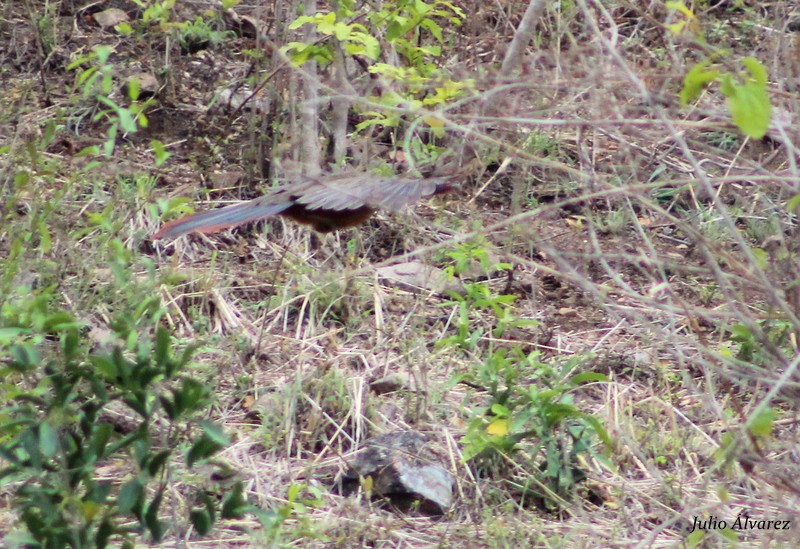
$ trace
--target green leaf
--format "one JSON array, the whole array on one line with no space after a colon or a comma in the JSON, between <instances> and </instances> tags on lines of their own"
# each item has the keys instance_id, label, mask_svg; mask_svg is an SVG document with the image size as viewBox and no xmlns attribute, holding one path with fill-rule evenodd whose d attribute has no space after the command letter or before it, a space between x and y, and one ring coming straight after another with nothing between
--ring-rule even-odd
<instances>
[{"instance_id":1,"label":"green leaf","mask_svg":"<svg viewBox=\"0 0 800 549\"><path fill-rule=\"evenodd\" d=\"M4 535L3 541L9 549L32 548L38 548L42 546L34 535L28 531L20 530L13 530ZM32 530L29 526L26 530Z\"/></svg>"},{"instance_id":2,"label":"green leaf","mask_svg":"<svg viewBox=\"0 0 800 549\"><path fill-rule=\"evenodd\" d=\"M396 16L394 20L387 28L386 33L386 39L392 42L409 31L408 17Z\"/></svg>"},{"instance_id":3,"label":"green leaf","mask_svg":"<svg viewBox=\"0 0 800 549\"><path fill-rule=\"evenodd\" d=\"M108 106L111 110L116 111L120 110L120 107L113 101L107 97L101 95L97 97L98 101ZM99 119L98 117L95 117L95 121Z\"/></svg>"},{"instance_id":4,"label":"green leaf","mask_svg":"<svg viewBox=\"0 0 800 549\"><path fill-rule=\"evenodd\" d=\"M109 128L106 141L103 144L103 152L106 157L109 158L112 156L115 145L116 138L118 131L118 124L112 124Z\"/></svg>"},{"instance_id":5,"label":"green leaf","mask_svg":"<svg viewBox=\"0 0 800 549\"><path fill-rule=\"evenodd\" d=\"M376 38L364 32L358 32L351 35L350 42L345 44L345 50L348 54L353 55L361 54L365 55L374 61L380 56L380 44Z\"/></svg>"},{"instance_id":6,"label":"green leaf","mask_svg":"<svg viewBox=\"0 0 800 549\"><path fill-rule=\"evenodd\" d=\"M35 347L24 344L15 345L10 349L11 361L7 364L10 368L18 372L25 372L34 367L40 363L40 355Z\"/></svg>"},{"instance_id":7,"label":"green leaf","mask_svg":"<svg viewBox=\"0 0 800 549\"><path fill-rule=\"evenodd\" d=\"M202 423L204 434L216 443L222 446L229 444L229 440L220 426L219 426L207 421L203 421Z\"/></svg>"},{"instance_id":8,"label":"green leaf","mask_svg":"<svg viewBox=\"0 0 800 549\"><path fill-rule=\"evenodd\" d=\"M158 520L158 511L163 497L164 489L162 486L158 491L148 507L145 517L145 523L151 535L155 541L159 541L162 537L164 532L164 526L163 522Z\"/></svg>"},{"instance_id":9,"label":"green leaf","mask_svg":"<svg viewBox=\"0 0 800 549\"><path fill-rule=\"evenodd\" d=\"M110 356L106 355L94 356L90 357L90 361L96 371L107 380L110 381L116 380L119 373L115 363Z\"/></svg>"},{"instance_id":10,"label":"green leaf","mask_svg":"<svg viewBox=\"0 0 800 549\"><path fill-rule=\"evenodd\" d=\"M205 401L209 394L209 390L207 386L194 379L189 378L183 380L179 395L182 411L192 411L196 409ZM223 444L227 444L228 442L221 430L217 433L210 434L214 440Z\"/></svg>"},{"instance_id":11,"label":"green leaf","mask_svg":"<svg viewBox=\"0 0 800 549\"><path fill-rule=\"evenodd\" d=\"M281 53L287 55L292 62L294 64L299 66L306 62L309 57L309 55L306 44L298 42L290 42L281 49Z\"/></svg>"},{"instance_id":12,"label":"green leaf","mask_svg":"<svg viewBox=\"0 0 800 549\"><path fill-rule=\"evenodd\" d=\"M243 495L243 487L241 482L237 482L233 487L230 493L224 498L221 513L222 518L227 519L237 519L242 517L247 507L247 503Z\"/></svg>"},{"instance_id":13,"label":"green leaf","mask_svg":"<svg viewBox=\"0 0 800 549\"><path fill-rule=\"evenodd\" d=\"M93 456L97 459L102 459L109 440L114 431L112 425L108 423L101 423L94 431L91 441L90 446Z\"/></svg>"},{"instance_id":14,"label":"green leaf","mask_svg":"<svg viewBox=\"0 0 800 549\"><path fill-rule=\"evenodd\" d=\"M111 518L105 518L98 528L97 533L95 539L95 547L98 549L103 549L106 547L111 536L114 532L114 528L111 522Z\"/></svg>"},{"instance_id":15,"label":"green leaf","mask_svg":"<svg viewBox=\"0 0 800 549\"><path fill-rule=\"evenodd\" d=\"M80 56L73 61L67 65L66 70L69 71L73 70L90 61L94 56L93 52L91 54ZM78 78L82 77L82 73Z\"/></svg>"},{"instance_id":16,"label":"green leaf","mask_svg":"<svg viewBox=\"0 0 800 549\"><path fill-rule=\"evenodd\" d=\"M99 45L94 48L94 53L95 53L100 64L105 64L113 50L111 46L103 45Z\"/></svg>"},{"instance_id":17,"label":"green leaf","mask_svg":"<svg viewBox=\"0 0 800 549\"><path fill-rule=\"evenodd\" d=\"M437 24L434 20L430 19L423 19L420 23L420 27L428 30L437 41L443 42L443 35L441 26Z\"/></svg>"},{"instance_id":18,"label":"green leaf","mask_svg":"<svg viewBox=\"0 0 800 549\"><path fill-rule=\"evenodd\" d=\"M156 477L160 472L163 469L164 465L171 454L171 450L167 449L157 453L150 459L147 465L147 471L151 476Z\"/></svg>"},{"instance_id":19,"label":"green leaf","mask_svg":"<svg viewBox=\"0 0 800 549\"><path fill-rule=\"evenodd\" d=\"M161 369L167 365L170 359L170 335L168 330L162 326L157 329L156 336L155 357L156 365Z\"/></svg>"},{"instance_id":20,"label":"green leaf","mask_svg":"<svg viewBox=\"0 0 800 549\"><path fill-rule=\"evenodd\" d=\"M25 334L30 333L30 330L28 329L16 327L0 327L0 344L6 345L21 335Z\"/></svg>"},{"instance_id":21,"label":"green leaf","mask_svg":"<svg viewBox=\"0 0 800 549\"><path fill-rule=\"evenodd\" d=\"M324 45L307 44L298 42L293 42L281 48L282 52L288 55L293 64L300 66L312 58L323 64L329 64L332 59L331 49Z\"/></svg>"},{"instance_id":22,"label":"green leaf","mask_svg":"<svg viewBox=\"0 0 800 549\"><path fill-rule=\"evenodd\" d=\"M508 418L496 418L489 423L486 427L486 433L491 436L496 437L504 437L508 435L511 427L511 420Z\"/></svg>"},{"instance_id":23,"label":"green leaf","mask_svg":"<svg viewBox=\"0 0 800 549\"><path fill-rule=\"evenodd\" d=\"M441 56L441 46L437 45L429 45L427 46L417 46L416 51L435 57Z\"/></svg>"},{"instance_id":24,"label":"green leaf","mask_svg":"<svg viewBox=\"0 0 800 549\"><path fill-rule=\"evenodd\" d=\"M203 428L204 434L191 447L187 455L187 463L190 468L197 462L210 457L229 443L221 428L208 422L203 422Z\"/></svg>"},{"instance_id":25,"label":"green leaf","mask_svg":"<svg viewBox=\"0 0 800 549\"><path fill-rule=\"evenodd\" d=\"M172 400L165 396L160 396L159 400L164 411L166 415L171 421L175 421L179 417L180 413L176 404L174 396Z\"/></svg>"},{"instance_id":26,"label":"green leaf","mask_svg":"<svg viewBox=\"0 0 800 549\"><path fill-rule=\"evenodd\" d=\"M192 467L196 463L201 460L209 458L222 448L207 437L203 436L193 444L188 453L186 458L188 467Z\"/></svg>"},{"instance_id":27,"label":"green leaf","mask_svg":"<svg viewBox=\"0 0 800 549\"><path fill-rule=\"evenodd\" d=\"M800 206L800 193L791 198L787 203L787 210L790 212L795 212ZM2 340L2 337L0 337L0 340Z\"/></svg>"},{"instance_id":28,"label":"green leaf","mask_svg":"<svg viewBox=\"0 0 800 549\"><path fill-rule=\"evenodd\" d=\"M52 249L52 243L49 231L45 222L40 220L37 224L37 228L39 233L40 240L39 247L42 252L47 253Z\"/></svg>"},{"instance_id":29,"label":"green leaf","mask_svg":"<svg viewBox=\"0 0 800 549\"><path fill-rule=\"evenodd\" d=\"M685 106L690 102L697 98L705 87L719 76L719 71L715 70L707 70L709 62L704 62L694 65L684 78L684 84L679 96L681 104Z\"/></svg>"},{"instance_id":30,"label":"green leaf","mask_svg":"<svg viewBox=\"0 0 800 549\"><path fill-rule=\"evenodd\" d=\"M155 155L155 163L156 167L160 167L171 157L171 153L167 151L163 143L160 140L154 139L150 141L150 145Z\"/></svg>"},{"instance_id":31,"label":"green leaf","mask_svg":"<svg viewBox=\"0 0 800 549\"><path fill-rule=\"evenodd\" d=\"M54 457L57 451L59 443L58 439L58 435L55 429L47 422L44 422L39 425L39 441L40 449L43 455L48 458Z\"/></svg>"},{"instance_id":32,"label":"green leaf","mask_svg":"<svg viewBox=\"0 0 800 549\"><path fill-rule=\"evenodd\" d=\"M437 137L442 137L444 134L444 128L445 124L443 120L435 116L429 116L422 119L431 129L433 134Z\"/></svg>"},{"instance_id":33,"label":"green leaf","mask_svg":"<svg viewBox=\"0 0 800 549\"><path fill-rule=\"evenodd\" d=\"M71 329L79 329L83 327L84 323L76 321L68 312L62 311L57 311L47 316L40 328L43 331L47 333L56 334Z\"/></svg>"},{"instance_id":34,"label":"green leaf","mask_svg":"<svg viewBox=\"0 0 800 549\"><path fill-rule=\"evenodd\" d=\"M772 432L774 421L777 416L777 412L774 408L767 407L760 411L756 416L752 418L748 424L748 428L753 435L761 438L770 436Z\"/></svg>"},{"instance_id":35,"label":"green leaf","mask_svg":"<svg viewBox=\"0 0 800 549\"><path fill-rule=\"evenodd\" d=\"M114 84L113 74L109 71L103 71L102 74L100 93L105 95L109 95L112 91Z\"/></svg>"},{"instance_id":36,"label":"green leaf","mask_svg":"<svg viewBox=\"0 0 800 549\"><path fill-rule=\"evenodd\" d=\"M434 6L427 4L422 0L415 0L414 6L414 10L418 14L423 16L430 12L430 11L434 9Z\"/></svg>"},{"instance_id":37,"label":"green leaf","mask_svg":"<svg viewBox=\"0 0 800 549\"><path fill-rule=\"evenodd\" d=\"M582 420L590 426L594 430L598 437L603 443L607 449L611 449L613 446L613 440L600 421L595 417L589 414L582 415Z\"/></svg>"},{"instance_id":38,"label":"green leaf","mask_svg":"<svg viewBox=\"0 0 800 549\"><path fill-rule=\"evenodd\" d=\"M328 35L332 35L336 30L336 14L333 12L329 12L323 15L319 14L315 17L315 21L317 25L318 32Z\"/></svg>"},{"instance_id":39,"label":"green leaf","mask_svg":"<svg viewBox=\"0 0 800 549\"><path fill-rule=\"evenodd\" d=\"M728 104L733 121L743 133L756 139L762 138L768 130L771 113L771 106L769 96L764 87L752 81L742 85L735 83L730 75L726 75L722 88L723 93L727 96Z\"/></svg>"},{"instance_id":40,"label":"green leaf","mask_svg":"<svg viewBox=\"0 0 800 549\"><path fill-rule=\"evenodd\" d=\"M65 360L69 362L73 361L77 357L80 350L80 337L77 330L69 330L62 334L61 345Z\"/></svg>"},{"instance_id":41,"label":"green leaf","mask_svg":"<svg viewBox=\"0 0 800 549\"><path fill-rule=\"evenodd\" d=\"M770 256L767 251L762 248L755 247L751 249L755 262L756 266L761 269L766 269L770 260Z\"/></svg>"},{"instance_id":42,"label":"green leaf","mask_svg":"<svg viewBox=\"0 0 800 549\"><path fill-rule=\"evenodd\" d=\"M128 84L128 96L133 102L139 99L141 89L141 85L138 78L132 78Z\"/></svg>"},{"instance_id":43,"label":"green leaf","mask_svg":"<svg viewBox=\"0 0 800 549\"><path fill-rule=\"evenodd\" d=\"M603 374L595 372L585 372L574 375L570 380L571 385L577 385L588 382L608 382L609 380L607 376Z\"/></svg>"},{"instance_id":44,"label":"green leaf","mask_svg":"<svg viewBox=\"0 0 800 549\"><path fill-rule=\"evenodd\" d=\"M752 77L753 82L761 87L766 88L768 77L766 68L756 59L752 57L747 57L742 60L743 64Z\"/></svg>"},{"instance_id":45,"label":"green leaf","mask_svg":"<svg viewBox=\"0 0 800 549\"><path fill-rule=\"evenodd\" d=\"M127 22L124 21L114 26L114 29L120 34L124 36L130 36L133 32L133 27Z\"/></svg>"},{"instance_id":46,"label":"green leaf","mask_svg":"<svg viewBox=\"0 0 800 549\"><path fill-rule=\"evenodd\" d=\"M200 536L204 536L211 530L213 523L211 516L205 509L201 510L195 510L190 512L190 520Z\"/></svg>"},{"instance_id":47,"label":"green leaf","mask_svg":"<svg viewBox=\"0 0 800 549\"><path fill-rule=\"evenodd\" d=\"M546 407L546 416L548 425L553 426L560 422L563 419L569 417L573 417L580 414L578 410L574 405L561 403L553 403Z\"/></svg>"},{"instance_id":48,"label":"green leaf","mask_svg":"<svg viewBox=\"0 0 800 549\"><path fill-rule=\"evenodd\" d=\"M373 126L380 125L384 123L384 119L380 118L372 118L374 119L365 120L356 125L355 130L358 133L365 129Z\"/></svg>"},{"instance_id":49,"label":"green leaf","mask_svg":"<svg viewBox=\"0 0 800 549\"><path fill-rule=\"evenodd\" d=\"M117 506L121 514L127 514L133 512L137 515L140 515L143 493L143 487L140 481L136 477L123 485L117 499Z\"/></svg>"},{"instance_id":50,"label":"green leaf","mask_svg":"<svg viewBox=\"0 0 800 549\"><path fill-rule=\"evenodd\" d=\"M351 35L353 30L353 26L340 22L333 25L333 34L338 40L343 41L347 40Z\"/></svg>"},{"instance_id":51,"label":"green leaf","mask_svg":"<svg viewBox=\"0 0 800 549\"><path fill-rule=\"evenodd\" d=\"M76 153L75 157L92 156L96 156L100 154L100 148L96 145L90 145L92 146L85 147ZM105 164L98 162L90 163L89 167L85 168L81 171L87 172L90 168L100 166Z\"/></svg>"},{"instance_id":52,"label":"green leaf","mask_svg":"<svg viewBox=\"0 0 800 549\"><path fill-rule=\"evenodd\" d=\"M453 4L452 2L444 0L438 0L435 4L439 6L444 6L448 8L453 13L457 15L458 17L463 18L465 17L464 12L461 8ZM451 18L451 22L460 23L456 17ZM433 13L439 14L442 13L447 13L442 10L438 10ZM452 20L455 19L455 21Z\"/></svg>"},{"instance_id":53,"label":"green leaf","mask_svg":"<svg viewBox=\"0 0 800 549\"><path fill-rule=\"evenodd\" d=\"M299 16L288 26L289 30L295 30L303 25L307 23L314 23L316 19L312 16Z\"/></svg>"},{"instance_id":54,"label":"green leaf","mask_svg":"<svg viewBox=\"0 0 800 549\"><path fill-rule=\"evenodd\" d=\"M129 133L133 133L137 131L137 125L135 120L130 110L125 108L121 108L117 110L117 115L119 120L120 126L124 132Z\"/></svg>"}]
</instances>

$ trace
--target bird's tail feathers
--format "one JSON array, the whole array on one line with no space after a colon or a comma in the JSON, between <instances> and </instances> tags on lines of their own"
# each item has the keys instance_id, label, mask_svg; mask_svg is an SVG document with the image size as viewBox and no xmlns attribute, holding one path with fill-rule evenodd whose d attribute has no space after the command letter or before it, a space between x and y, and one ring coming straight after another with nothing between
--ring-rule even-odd
<instances>
[{"instance_id":1,"label":"bird's tail feathers","mask_svg":"<svg viewBox=\"0 0 800 549\"><path fill-rule=\"evenodd\" d=\"M254 200L186 216L167 223L153 236L154 240L165 238L174 238L194 232L205 233L212 233L262 219L282 212L290 206L290 202L266 204L258 200Z\"/></svg>"}]
</instances>

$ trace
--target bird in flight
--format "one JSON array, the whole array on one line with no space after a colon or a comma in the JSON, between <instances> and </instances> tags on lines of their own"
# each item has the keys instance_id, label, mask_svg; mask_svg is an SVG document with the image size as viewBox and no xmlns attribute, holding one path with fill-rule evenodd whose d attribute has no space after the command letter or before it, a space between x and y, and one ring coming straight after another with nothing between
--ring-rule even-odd
<instances>
[{"instance_id":1,"label":"bird in flight","mask_svg":"<svg viewBox=\"0 0 800 549\"><path fill-rule=\"evenodd\" d=\"M360 224L367 220L379 209L396 211L425 197L449 192L459 187L452 176L425 178L392 177L378 176L366 173L343 173L333 175L299 176L297 180L256 199L212 210L189 215L167 223L153 236L155 240L166 238L170 239L194 232L211 233L278 215L287 217L301 223L310 225L319 232L326 233Z\"/></svg>"}]
</instances>

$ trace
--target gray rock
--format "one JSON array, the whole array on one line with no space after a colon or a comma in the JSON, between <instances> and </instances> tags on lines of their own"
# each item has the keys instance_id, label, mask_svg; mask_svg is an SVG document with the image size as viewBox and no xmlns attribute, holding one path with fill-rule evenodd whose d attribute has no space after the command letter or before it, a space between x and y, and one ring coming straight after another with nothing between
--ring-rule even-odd
<instances>
[{"instance_id":1,"label":"gray rock","mask_svg":"<svg viewBox=\"0 0 800 549\"><path fill-rule=\"evenodd\" d=\"M412 431L396 431L377 436L366 441L363 447L349 464L349 471L341 478L344 495L352 494L360 485L370 489L372 496L385 498L402 510L410 510L418 503L420 512L433 515L445 514L452 505L454 480L447 467L444 454L436 450L424 434Z\"/></svg>"}]
</instances>

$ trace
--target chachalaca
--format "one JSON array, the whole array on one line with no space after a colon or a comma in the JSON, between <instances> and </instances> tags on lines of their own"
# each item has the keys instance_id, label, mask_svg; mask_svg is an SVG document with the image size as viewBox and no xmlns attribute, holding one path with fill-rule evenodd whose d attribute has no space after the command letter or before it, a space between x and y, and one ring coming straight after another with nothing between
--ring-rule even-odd
<instances>
[{"instance_id":1,"label":"chachalaca","mask_svg":"<svg viewBox=\"0 0 800 549\"><path fill-rule=\"evenodd\" d=\"M382 177L365 173L345 173L333 175L304 176L259 198L221 208L186 216L166 224L154 235L153 239L172 238L194 232L211 233L280 214L301 223L308 224L318 231L325 233L357 225L367 220L379 209L396 211L425 197L450 191L458 187L454 176L423 178Z\"/></svg>"}]
</instances>

